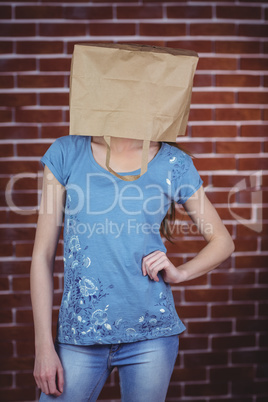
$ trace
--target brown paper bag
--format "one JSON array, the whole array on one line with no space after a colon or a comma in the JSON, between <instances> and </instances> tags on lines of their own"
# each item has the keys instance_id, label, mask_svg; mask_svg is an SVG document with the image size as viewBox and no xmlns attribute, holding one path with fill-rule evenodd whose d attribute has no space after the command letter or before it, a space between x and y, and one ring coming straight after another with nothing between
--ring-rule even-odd
<instances>
[{"instance_id":1,"label":"brown paper bag","mask_svg":"<svg viewBox=\"0 0 268 402\"><path fill-rule=\"evenodd\" d=\"M119 178L129 181L135 180L147 171L149 145L151 141L163 141L176 142L176 136L185 134L189 113L193 79L198 60L198 54L192 51L143 45L129 44L77 44L74 48L71 70L70 91L70 129L69 134L95 136L103 136L107 145L106 165L109 171ZM110 154L110 137L138 139L143 140L143 145L141 173L135 176L123 176L118 174L109 166Z\"/></svg>"}]
</instances>

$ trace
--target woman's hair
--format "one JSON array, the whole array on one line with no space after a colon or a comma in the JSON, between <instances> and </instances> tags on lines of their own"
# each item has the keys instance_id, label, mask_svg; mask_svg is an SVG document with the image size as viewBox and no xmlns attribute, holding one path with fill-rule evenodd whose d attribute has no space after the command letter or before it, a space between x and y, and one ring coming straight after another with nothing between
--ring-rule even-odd
<instances>
[{"instance_id":1,"label":"woman's hair","mask_svg":"<svg viewBox=\"0 0 268 402\"><path fill-rule=\"evenodd\" d=\"M173 226L175 223L175 219L176 211L175 204L174 200L172 200L169 208L166 215L161 224L160 228L160 232L162 236L163 236L169 241L173 244L175 244L172 240L173 237L174 239L174 236L170 228L171 222ZM165 140L166 143L179 149L183 151L189 155L192 156L190 152L185 149L178 144L173 142L166 142Z\"/></svg>"}]
</instances>

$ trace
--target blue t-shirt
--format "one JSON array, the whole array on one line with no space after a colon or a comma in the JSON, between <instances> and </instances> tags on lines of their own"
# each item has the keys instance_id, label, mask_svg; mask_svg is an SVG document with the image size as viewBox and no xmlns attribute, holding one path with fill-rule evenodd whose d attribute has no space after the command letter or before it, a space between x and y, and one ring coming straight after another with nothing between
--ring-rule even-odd
<instances>
[{"instance_id":1,"label":"blue t-shirt","mask_svg":"<svg viewBox=\"0 0 268 402\"><path fill-rule=\"evenodd\" d=\"M183 204L203 183L193 164L191 157L175 147L163 142L156 156L149 162L147 171L137 180L130 182L118 178L97 163L92 153L90 136L70 135L56 139L41 159L44 167L45 163L57 179L66 189L66 200L64 222L64 290L58 320L57 340L61 343L84 345L99 344L113 344L137 341L178 334L186 329L176 312L170 285L165 283L159 273L159 283L142 274L142 261L143 257L157 250L166 252L159 229L172 200ZM119 174L140 174L139 170Z\"/></svg>"}]
</instances>

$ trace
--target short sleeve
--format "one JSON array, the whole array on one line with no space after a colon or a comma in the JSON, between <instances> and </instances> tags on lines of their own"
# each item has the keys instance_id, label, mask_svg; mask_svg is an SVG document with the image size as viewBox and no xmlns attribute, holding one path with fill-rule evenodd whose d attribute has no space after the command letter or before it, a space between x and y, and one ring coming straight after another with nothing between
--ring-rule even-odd
<instances>
[{"instance_id":1,"label":"short sleeve","mask_svg":"<svg viewBox=\"0 0 268 402\"><path fill-rule=\"evenodd\" d=\"M62 143L61 138L57 138L51 145L43 156L40 160L43 166L43 168L46 164L50 170L59 182L64 186L66 185L66 178L65 155L64 148Z\"/></svg>"},{"instance_id":2,"label":"short sleeve","mask_svg":"<svg viewBox=\"0 0 268 402\"><path fill-rule=\"evenodd\" d=\"M196 168L195 167L191 157L184 153L184 161L181 165L179 170L173 172L174 182L174 201L179 204L183 204L202 186L203 182Z\"/></svg>"}]
</instances>

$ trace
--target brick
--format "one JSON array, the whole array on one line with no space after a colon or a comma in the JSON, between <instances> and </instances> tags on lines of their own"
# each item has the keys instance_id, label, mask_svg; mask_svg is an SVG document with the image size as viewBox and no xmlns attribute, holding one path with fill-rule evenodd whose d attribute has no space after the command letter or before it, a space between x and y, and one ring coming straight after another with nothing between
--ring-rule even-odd
<instances>
[{"instance_id":1,"label":"brick","mask_svg":"<svg viewBox=\"0 0 268 402\"><path fill-rule=\"evenodd\" d=\"M18 356L34 356L35 354L35 348L34 343L25 341L17 341L16 344L16 348Z\"/></svg>"},{"instance_id":2,"label":"brick","mask_svg":"<svg viewBox=\"0 0 268 402\"><path fill-rule=\"evenodd\" d=\"M139 6L119 6L121 5L117 6L117 18L120 19L145 19L162 18L162 7L160 6L153 6L149 5Z\"/></svg>"},{"instance_id":3,"label":"brick","mask_svg":"<svg viewBox=\"0 0 268 402\"><path fill-rule=\"evenodd\" d=\"M15 366L16 368L16 370L31 370L33 366L34 360L32 357L24 357L18 358L12 357L14 358L5 359L4 358L2 362L5 369L6 370L13 370Z\"/></svg>"},{"instance_id":4,"label":"brick","mask_svg":"<svg viewBox=\"0 0 268 402\"><path fill-rule=\"evenodd\" d=\"M69 106L69 93L65 92L67 93L44 93L40 94L40 105L43 106Z\"/></svg>"},{"instance_id":5,"label":"brick","mask_svg":"<svg viewBox=\"0 0 268 402\"><path fill-rule=\"evenodd\" d=\"M12 11L11 6L0 6L0 11L1 19L10 19L11 17L11 15Z\"/></svg>"},{"instance_id":6,"label":"brick","mask_svg":"<svg viewBox=\"0 0 268 402\"><path fill-rule=\"evenodd\" d=\"M7 278L1 278L0 276L0 291L10 290L9 289L9 279ZM1 248L3 248L2 246Z\"/></svg>"},{"instance_id":7,"label":"brick","mask_svg":"<svg viewBox=\"0 0 268 402\"><path fill-rule=\"evenodd\" d=\"M5 356L5 357L14 355L13 354L13 345L11 340L7 341L8 342L2 340L1 338L0 346L0 350L1 356Z\"/></svg>"},{"instance_id":8,"label":"brick","mask_svg":"<svg viewBox=\"0 0 268 402\"><path fill-rule=\"evenodd\" d=\"M238 397L239 398L233 398L229 396L230 397L225 398L221 398L220 401L223 402L252 402L252 398L251 397L247 398L243 397L245 398L242 399ZM220 400L218 399L211 398L210 401L211 402L217 402Z\"/></svg>"},{"instance_id":9,"label":"brick","mask_svg":"<svg viewBox=\"0 0 268 402\"><path fill-rule=\"evenodd\" d=\"M20 388L21 387L23 388L25 385L26 383L28 387L31 387L35 388L36 386L34 378L32 373L22 373L18 372L17 374L16 372L16 386Z\"/></svg>"},{"instance_id":10,"label":"brick","mask_svg":"<svg viewBox=\"0 0 268 402\"><path fill-rule=\"evenodd\" d=\"M256 237L256 232L252 229L249 227L239 224L237 226L237 237L250 237L248 238ZM264 235L268 233L268 225L264 224L263 223L262 231L263 235Z\"/></svg>"},{"instance_id":11,"label":"brick","mask_svg":"<svg viewBox=\"0 0 268 402\"><path fill-rule=\"evenodd\" d=\"M1 41L0 46L0 54L14 53L13 52L13 42L11 41Z\"/></svg>"},{"instance_id":12,"label":"brick","mask_svg":"<svg viewBox=\"0 0 268 402\"><path fill-rule=\"evenodd\" d=\"M52 23L46 24L40 23L39 26L40 32L40 36L56 37L75 36L85 36L86 34L86 24L82 23Z\"/></svg>"},{"instance_id":13,"label":"brick","mask_svg":"<svg viewBox=\"0 0 268 402\"><path fill-rule=\"evenodd\" d=\"M193 88L194 87L212 86L212 77L211 75L201 74L196 74L194 78L193 84Z\"/></svg>"},{"instance_id":14,"label":"brick","mask_svg":"<svg viewBox=\"0 0 268 402\"><path fill-rule=\"evenodd\" d=\"M0 157L4 157L13 156L13 145L11 144L1 144L0 153ZM1 96L0 94L0 98L1 100Z\"/></svg>"},{"instance_id":15,"label":"brick","mask_svg":"<svg viewBox=\"0 0 268 402\"><path fill-rule=\"evenodd\" d=\"M248 179L247 176L230 174L229 175L215 174L216 175L212 175L212 183L213 187L229 187L229 188L237 185L242 180L246 180Z\"/></svg>"},{"instance_id":16,"label":"brick","mask_svg":"<svg viewBox=\"0 0 268 402\"><path fill-rule=\"evenodd\" d=\"M183 351L186 350L193 350L208 349L208 337L206 336L200 336L200 334L197 338L196 336L191 337L188 333L186 337L180 336L180 342L179 349Z\"/></svg>"},{"instance_id":17,"label":"brick","mask_svg":"<svg viewBox=\"0 0 268 402\"><path fill-rule=\"evenodd\" d=\"M212 147L213 149L213 145L212 142L199 142L188 139L190 141L184 144L187 146L187 149L186 149L189 153L194 155L197 154L197 158L199 154L206 153L211 153L213 152Z\"/></svg>"},{"instance_id":18,"label":"brick","mask_svg":"<svg viewBox=\"0 0 268 402\"><path fill-rule=\"evenodd\" d=\"M212 352L214 353L209 352L207 353L193 353L189 354L185 353L184 356L184 365L186 368L189 367L194 367L216 365L226 365L228 360L226 359L228 358L227 353L223 352Z\"/></svg>"},{"instance_id":19,"label":"brick","mask_svg":"<svg viewBox=\"0 0 268 402\"><path fill-rule=\"evenodd\" d=\"M253 367L247 367L239 366L241 367L236 367L216 368L216 367L210 370L210 381L212 382L225 381L234 381L241 380L242 377L244 381L245 380L253 379L254 375L254 371Z\"/></svg>"},{"instance_id":20,"label":"brick","mask_svg":"<svg viewBox=\"0 0 268 402\"><path fill-rule=\"evenodd\" d=\"M30 290L30 280L28 276L26 277L14 277L12 283L14 292L15 291L19 291Z\"/></svg>"},{"instance_id":21,"label":"brick","mask_svg":"<svg viewBox=\"0 0 268 402\"><path fill-rule=\"evenodd\" d=\"M14 80L13 76L0 76L0 87L1 89L6 88L13 88L14 84Z\"/></svg>"},{"instance_id":22,"label":"brick","mask_svg":"<svg viewBox=\"0 0 268 402\"><path fill-rule=\"evenodd\" d=\"M268 135L268 125L262 124L260 125L241 125L241 136L248 137L267 137Z\"/></svg>"},{"instance_id":23,"label":"brick","mask_svg":"<svg viewBox=\"0 0 268 402\"><path fill-rule=\"evenodd\" d=\"M215 116L216 120L229 121L250 120L261 120L261 113L260 109L239 108L232 109L224 108L217 108L215 111Z\"/></svg>"},{"instance_id":24,"label":"brick","mask_svg":"<svg viewBox=\"0 0 268 402\"><path fill-rule=\"evenodd\" d=\"M8 243L6 243L2 242L0 245L0 255L1 257L12 256L13 252L13 248L12 244ZM7 280L7 278L2 278L5 280ZM1 281L0 279L0 283L1 285ZM0 284L0 288L1 290L1 286ZM3 224L3 221L2 222Z\"/></svg>"},{"instance_id":25,"label":"brick","mask_svg":"<svg viewBox=\"0 0 268 402\"><path fill-rule=\"evenodd\" d=\"M237 304L233 304L231 305L226 305L222 306L218 305L215 305L211 307L211 317L215 318L236 317L247 316L253 316L255 313L255 308L254 304L245 304L241 305Z\"/></svg>"},{"instance_id":26,"label":"brick","mask_svg":"<svg viewBox=\"0 0 268 402\"><path fill-rule=\"evenodd\" d=\"M41 109L37 110L37 109L26 109L24 110L17 110L16 113L16 121L19 122L38 123L57 122L61 122L62 120L62 111L60 110L52 110L46 109L48 110Z\"/></svg>"},{"instance_id":27,"label":"brick","mask_svg":"<svg viewBox=\"0 0 268 402\"><path fill-rule=\"evenodd\" d=\"M212 349L230 349L243 348L254 347L255 345L255 335L235 335L231 335L217 336L213 336L212 339Z\"/></svg>"},{"instance_id":28,"label":"brick","mask_svg":"<svg viewBox=\"0 0 268 402\"><path fill-rule=\"evenodd\" d=\"M262 237L261 242L261 250L263 251L267 251L268 249L268 241L267 239L263 239Z\"/></svg>"},{"instance_id":29,"label":"brick","mask_svg":"<svg viewBox=\"0 0 268 402\"><path fill-rule=\"evenodd\" d=\"M0 312L0 319L2 324L8 324L12 323L13 320L12 315L12 311L10 310L5 309L1 309Z\"/></svg>"},{"instance_id":30,"label":"brick","mask_svg":"<svg viewBox=\"0 0 268 402\"><path fill-rule=\"evenodd\" d=\"M113 17L113 10L111 6L103 6L99 7L91 6L90 7L86 6L67 6L63 7L63 18L66 19L82 19L86 20L105 19L112 19Z\"/></svg>"},{"instance_id":31,"label":"brick","mask_svg":"<svg viewBox=\"0 0 268 402\"><path fill-rule=\"evenodd\" d=\"M16 243L15 249L15 253L16 257L28 257L32 256L33 248L33 242L29 243Z\"/></svg>"},{"instance_id":32,"label":"brick","mask_svg":"<svg viewBox=\"0 0 268 402\"><path fill-rule=\"evenodd\" d=\"M5 37L26 37L35 36L36 34L36 28L34 23L1 23L0 28L0 36Z\"/></svg>"},{"instance_id":33,"label":"brick","mask_svg":"<svg viewBox=\"0 0 268 402\"><path fill-rule=\"evenodd\" d=\"M44 144L41 143L31 144L31 148L29 148L29 144L27 143L23 144L22 142L21 144L17 144L17 155L20 156L37 156L41 157L46 151L48 148L48 144L44 143ZM24 183L21 180L20 179L20 184ZM29 182L29 177L28 180ZM32 178L31 181L33 180Z\"/></svg>"},{"instance_id":34,"label":"brick","mask_svg":"<svg viewBox=\"0 0 268 402\"><path fill-rule=\"evenodd\" d=\"M257 24L239 24L238 29L238 34L239 36L258 37L262 37L267 38L268 34L268 28L267 24L264 24L261 23Z\"/></svg>"},{"instance_id":35,"label":"brick","mask_svg":"<svg viewBox=\"0 0 268 402\"><path fill-rule=\"evenodd\" d=\"M13 106L17 107L20 106L24 106L35 105L36 103L36 95L32 93L1 93L0 96L0 106Z\"/></svg>"},{"instance_id":36,"label":"brick","mask_svg":"<svg viewBox=\"0 0 268 402\"><path fill-rule=\"evenodd\" d=\"M235 158L220 157L216 158L210 157L212 158L201 158L195 161L195 165L198 171L199 170L219 170L224 169L228 170L237 168L236 167L236 163Z\"/></svg>"},{"instance_id":37,"label":"brick","mask_svg":"<svg viewBox=\"0 0 268 402\"><path fill-rule=\"evenodd\" d=\"M238 95L238 103L253 104L267 104L268 102L268 92L239 92Z\"/></svg>"},{"instance_id":38,"label":"brick","mask_svg":"<svg viewBox=\"0 0 268 402\"><path fill-rule=\"evenodd\" d=\"M210 70L208 71L215 70L236 70L237 68L237 61L235 58L217 57L203 57L199 59L198 66L198 71L203 70Z\"/></svg>"},{"instance_id":39,"label":"brick","mask_svg":"<svg viewBox=\"0 0 268 402\"><path fill-rule=\"evenodd\" d=\"M260 303L258 306L258 315L261 316L268 316L268 304L266 303Z\"/></svg>"},{"instance_id":40,"label":"brick","mask_svg":"<svg viewBox=\"0 0 268 402\"><path fill-rule=\"evenodd\" d=\"M90 35L95 36L120 36L131 35L135 35L136 29L135 24L133 23L128 23L130 24L124 23L97 23L91 23L90 26Z\"/></svg>"},{"instance_id":41,"label":"brick","mask_svg":"<svg viewBox=\"0 0 268 402\"><path fill-rule=\"evenodd\" d=\"M251 267L258 268L267 268L267 265L268 257L264 255L265 256L259 255L249 255L245 256L237 256L235 260L236 264L236 268L253 268Z\"/></svg>"},{"instance_id":42,"label":"brick","mask_svg":"<svg viewBox=\"0 0 268 402\"><path fill-rule=\"evenodd\" d=\"M9 72L28 71L32 71L36 70L36 60L34 59L19 59L19 63L18 64L18 59L14 58L10 58L8 59L4 59L0 60L0 72Z\"/></svg>"},{"instance_id":43,"label":"brick","mask_svg":"<svg viewBox=\"0 0 268 402\"><path fill-rule=\"evenodd\" d=\"M16 325L12 326L8 325L9 326L2 326L1 329L1 342L3 341L18 340L22 341L23 340L30 341L34 342L34 330L33 326L24 326L22 325L18 326Z\"/></svg>"},{"instance_id":44,"label":"brick","mask_svg":"<svg viewBox=\"0 0 268 402\"><path fill-rule=\"evenodd\" d=\"M233 153L237 154L242 153L257 153L261 152L261 146L260 142L240 142L242 141L236 142L229 142L223 141L225 142L217 142L216 145L216 152L219 153Z\"/></svg>"},{"instance_id":45,"label":"brick","mask_svg":"<svg viewBox=\"0 0 268 402\"><path fill-rule=\"evenodd\" d=\"M259 332L266 332L267 334L268 327L268 323L267 318L263 319L237 319L236 322L236 328L238 332L248 332L252 331Z\"/></svg>"},{"instance_id":46,"label":"brick","mask_svg":"<svg viewBox=\"0 0 268 402\"><path fill-rule=\"evenodd\" d=\"M35 230L34 228L17 228L13 227L15 228L1 228L0 231L0 239L6 241L26 240L24 239L27 238L28 240L34 238ZM5 261L8 267L9 262ZM13 262L15 265L14 261Z\"/></svg>"},{"instance_id":47,"label":"brick","mask_svg":"<svg viewBox=\"0 0 268 402\"><path fill-rule=\"evenodd\" d=\"M29 6L16 6L15 9L15 18L18 19L60 19L63 17L62 8L61 6L41 6L39 5L33 6L27 5Z\"/></svg>"},{"instance_id":48,"label":"brick","mask_svg":"<svg viewBox=\"0 0 268 402\"><path fill-rule=\"evenodd\" d=\"M19 75L18 78L18 87L23 88L48 88L50 87L55 88L60 87L64 87L64 76L62 75L37 75L39 76L31 75Z\"/></svg>"},{"instance_id":49,"label":"brick","mask_svg":"<svg viewBox=\"0 0 268 402\"><path fill-rule=\"evenodd\" d=\"M191 320L191 322L188 322L187 329L189 334L201 334L222 333L228 333L232 331L232 325L231 321L211 321L213 320L207 321L197 321L195 322Z\"/></svg>"},{"instance_id":50,"label":"brick","mask_svg":"<svg viewBox=\"0 0 268 402\"><path fill-rule=\"evenodd\" d=\"M235 250L236 252L247 251L255 251L257 248L257 238L249 240L250 239L235 239Z\"/></svg>"},{"instance_id":51,"label":"brick","mask_svg":"<svg viewBox=\"0 0 268 402\"><path fill-rule=\"evenodd\" d=\"M212 52L212 41L208 39L204 40L192 39L193 40L180 39L182 40L168 41L166 42L166 46L168 47L182 49L186 49L200 52L204 53L208 53Z\"/></svg>"},{"instance_id":52,"label":"brick","mask_svg":"<svg viewBox=\"0 0 268 402\"><path fill-rule=\"evenodd\" d=\"M64 125L56 126L50 125L48 126L42 125L41 132L41 137L44 138L57 138L62 136L69 135L69 127L68 125Z\"/></svg>"},{"instance_id":53,"label":"brick","mask_svg":"<svg viewBox=\"0 0 268 402\"><path fill-rule=\"evenodd\" d=\"M24 388L4 389L1 392L1 394L2 400L7 402L10 401L34 401L36 396L36 392L34 388L28 388L22 387Z\"/></svg>"},{"instance_id":54,"label":"brick","mask_svg":"<svg viewBox=\"0 0 268 402\"><path fill-rule=\"evenodd\" d=\"M222 35L226 36L235 35L235 24L229 23L221 23L217 22L219 23L191 23L190 26L190 35L197 36L208 36L212 37L217 36L222 36Z\"/></svg>"},{"instance_id":55,"label":"brick","mask_svg":"<svg viewBox=\"0 0 268 402\"><path fill-rule=\"evenodd\" d=\"M221 395L228 394L228 384L221 381L221 383L217 383L215 384L211 383L207 384L186 384L185 387L185 394L187 397L191 396L195 397L196 396L202 396L206 395L210 396L215 395Z\"/></svg>"},{"instance_id":56,"label":"brick","mask_svg":"<svg viewBox=\"0 0 268 402\"><path fill-rule=\"evenodd\" d=\"M1 294L0 296L1 304L3 305L7 305L10 307L16 307L27 306L31 306L30 295L28 294L23 294L15 293L13 294Z\"/></svg>"},{"instance_id":57,"label":"brick","mask_svg":"<svg viewBox=\"0 0 268 402\"><path fill-rule=\"evenodd\" d=\"M24 139L31 138L37 138L38 132L37 127L31 126L27 126L29 127L17 125L15 126L5 126L4 129L2 127L1 138L4 139L14 139L19 138L17 139L24 138Z\"/></svg>"},{"instance_id":58,"label":"brick","mask_svg":"<svg viewBox=\"0 0 268 402\"><path fill-rule=\"evenodd\" d=\"M200 91L196 92L193 92L192 97L192 101L191 99L192 104L227 104L234 103L235 100L233 92L216 92L215 90L210 92L211 91L204 92Z\"/></svg>"},{"instance_id":59,"label":"brick","mask_svg":"<svg viewBox=\"0 0 268 402\"><path fill-rule=\"evenodd\" d=\"M172 382L186 382L201 381L205 381L206 379L206 373L205 368L176 368L176 366L172 374L171 381Z\"/></svg>"},{"instance_id":60,"label":"brick","mask_svg":"<svg viewBox=\"0 0 268 402\"><path fill-rule=\"evenodd\" d=\"M267 381L262 381L258 380L260 381L246 381L233 382L232 387L232 392L235 396L236 394L241 395L245 395L254 394L254 395L258 394L262 394L266 393L267 396Z\"/></svg>"},{"instance_id":61,"label":"brick","mask_svg":"<svg viewBox=\"0 0 268 402\"><path fill-rule=\"evenodd\" d=\"M244 58L242 57L240 61L240 66L241 70L263 70L267 71L268 67L268 58Z\"/></svg>"},{"instance_id":62,"label":"brick","mask_svg":"<svg viewBox=\"0 0 268 402\"><path fill-rule=\"evenodd\" d=\"M222 220L230 220L233 218L235 219L233 215L233 213L244 219L250 219L252 214L252 212L250 208L244 207L232 207L232 205L229 205L228 208L223 208L217 207L217 211L220 216Z\"/></svg>"},{"instance_id":63,"label":"brick","mask_svg":"<svg viewBox=\"0 0 268 402\"><path fill-rule=\"evenodd\" d=\"M251 158L246 158L240 157L238 161L238 169L241 170L263 170L267 169L267 158L265 157Z\"/></svg>"},{"instance_id":64,"label":"brick","mask_svg":"<svg viewBox=\"0 0 268 402\"><path fill-rule=\"evenodd\" d=\"M268 355L268 351L264 350L248 351L243 350L245 351L234 351L232 354L232 362L236 364L250 364L255 363L259 364L266 363L267 361Z\"/></svg>"},{"instance_id":65,"label":"brick","mask_svg":"<svg viewBox=\"0 0 268 402\"><path fill-rule=\"evenodd\" d=\"M261 271L260 273L259 271L258 283L263 284L268 284L268 272L266 271Z\"/></svg>"},{"instance_id":66,"label":"brick","mask_svg":"<svg viewBox=\"0 0 268 402\"><path fill-rule=\"evenodd\" d=\"M203 317L207 317L207 307L204 305L190 305L192 306L184 305L179 305L177 311L181 319L188 318L194 318Z\"/></svg>"},{"instance_id":67,"label":"brick","mask_svg":"<svg viewBox=\"0 0 268 402\"><path fill-rule=\"evenodd\" d=\"M5 388L12 387L13 380L12 375L13 374L4 374L2 373L0 377L0 386L1 388Z\"/></svg>"},{"instance_id":68,"label":"brick","mask_svg":"<svg viewBox=\"0 0 268 402\"><path fill-rule=\"evenodd\" d=\"M260 49L261 45L258 41L239 41L233 40L231 41L226 40L222 41L216 41L215 44L215 52L218 53L222 53L231 54L229 53L238 54L243 54L252 53L250 54L260 53L261 47Z\"/></svg>"},{"instance_id":69,"label":"brick","mask_svg":"<svg viewBox=\"0 0 268 402\"><path fill-rule=\"evenodd\" d=\"M45 71L52 72L61 71L70 72L71 60L70 58L54 58L52 59L41 59L40 62L40 70L41 72Z\"/></svg>"},{"instance_id":70,"label":"brick","mask_svg":"<svg viewBox=\"0 0 268 402\"><path fill-rule=\"evenodd\" d=\"M229 74L225 74L227 75L216 75L216 86L231 87L258 87L260 84L260 77L256 75L236 74L238 75Z\"/></svg>"},{"instance_id":71,"label":"brick","mask_svg":"<svg viewBox=\"0 0 268 402\"><path fill-rule=\"evenodd\" d=\"M189 122L194 121L208 121L212 120L212 110L210 109L192 109L191 107L189 115Z\"/></svg>"},{"instance_id":72,"label":"brick","mask_svg":"<svg viewBox=\"0 0 268 402\"><path fill-rule=\"evenodd\" d=\"M200 124L199 125L191 127L191 131L192 137L221 137L219 138L228 137L235 137L237 133L237 129L236 126L232 126L228 125L224 126L219 126L217 125L213 126L209 125L207 126Z\"/></svg>"},{"instance_id":73,"label":"brick","mask_svg":"<svg viewBox=\"0 0 268 402\"><path fill-rule=\"evenodd\" d=\"M186 18L187 19L196 19L211 18L212 16L212 7L210 6L193 6L187 5L185 6L167 6L167 17L169 18L176 19L174 18L182 19Z\"/></svg>"},{"instance_id":74,"label":"brick","mask_svg":"<svg viewBox=\"0 0 268 402\"><path fill-rule=\"evenodd\" d=\"M52 54L63 53L63 42L59 41L47 42L49 41L17 41L16 46L16 53L19 54Z\"/></svg>"},{"instance_id":75,"label":"brick","mask_svg":"<svg viewBox=\"0 0 268 402\"><path fill-rule=\"evenodd\" d=\"M232 299L235 300L243 300L248 301L257 300L255 301L262 300L267 300L268 296L267 287L257 287L255 288L233 288L232 291Z\"/></svg>"},{"instance_id":76,"label":"brick","mask_svg":"<svg viewBox=\"0 0 268 402\"><path fill-rule=\"evenodd\" d=\"M261 17L261 7L245 6L231 6L231 8L228 4L228 6L216 6L216 14L217 18L226 19L234 19L239 20L248 19L246 20L253 19L260 19Z\"/></svg>"},{"instance_id":77,"label":"brick","mask_svg":"<svg viewBox=\"0 0 268 402\"><path fill-rule=\"evenodd\" d=\"M152 23L140 23L140 35L145 36L182 36L186 34L186 25L182 23L171 23L167 24L163 23L158 24Z\"/></svg>"},{"instance_id":78,"label":"brick","mask_svg":"<svg viewBox=\"0 0 268 402\"><path fill-rule=\"evenodd\" d=\"M225 272L227 273L219 272L212 272L211 275L211 284L214 286L226 286L250 284L254 283L255 279L255 273L253 272Z\"/></svg>"},{"instance_id":79,"label":"brick","mask_svg":"<svg viewBox=\"0 0 268 402\"><path fill-rule=\"evenodd\" d=\"M185 292L185 299L188 303L188 301L193 302L206 302L227 301L228 299L228 289L211 289L208 288L204 289L186 289Z\"/></svg>"}]
</instances>

